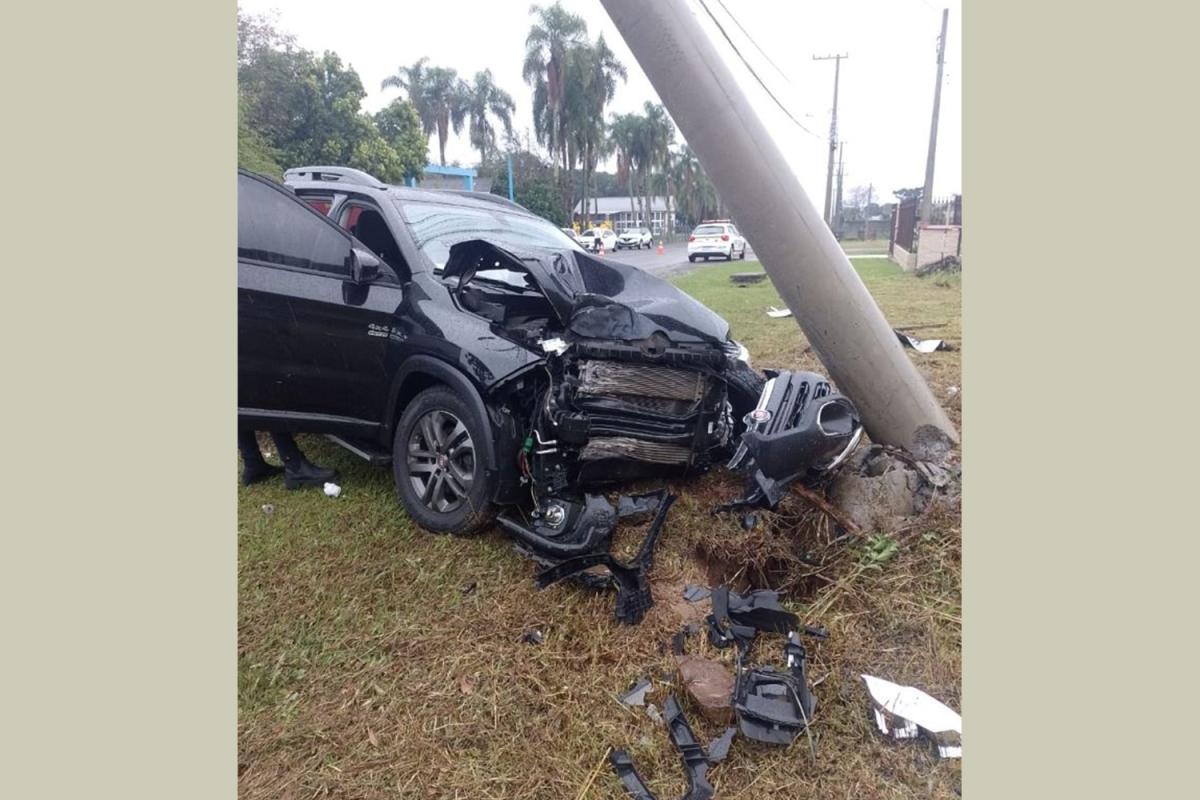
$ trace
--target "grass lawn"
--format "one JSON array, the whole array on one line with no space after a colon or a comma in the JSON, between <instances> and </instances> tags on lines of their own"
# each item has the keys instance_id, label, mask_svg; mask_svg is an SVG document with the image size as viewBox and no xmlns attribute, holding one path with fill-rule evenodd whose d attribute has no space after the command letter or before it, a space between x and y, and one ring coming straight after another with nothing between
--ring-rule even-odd
<instances>
[{"instance_id":1,"label":"grass lawn","mask_svg":"<svg viewBox=\"0 0 1200 800\"><path fill-rule=\"evenodd\" d=\"M496 530L474 538L429 535L413 528L395 499L389 470L375 469L319 437L300 437L312 460L339 469L343 495L333 500L316 490L287 492L279 480L239 490L239 788L242 798L625 798L604 757L609 746L626 748L659 798L680 796L685 778L665 731L643 713L621 707L615 697L639 676L655 679L650 701L662 708L673 663L668 640L681 624L707 614L707 603L688 604L677 596L686 583L725 580L784 588L788 605L806 621L829 628L828 641L807 643L817 699L814 756L804 736L786 750L737 739L727 760L708 773L721 798L836 797L955 797L960 785L960 763L936 761L923 744L883 742L870 721L861 672L917 686L960 708L960 528L958 507L939 503L904 528L836 543L825 519L792 496L748 533L734 519L710 515L711 505L738 495L741 483L722 470L669 484L681 496L667 521L652 575L656 606L639 627L618 627L612 619L612 597L564 584L539 592L532 585L535 569ZM793 320L766 318L765 307L782 304L769 283L735 289L726 276L760 266L746 262L700 267L675 281L728 319L757 365L822 370ZM957 279L913 278L886 261L862 259L854 263L892 325L922 338L945 338L960 346L960 293ZM948 400L947 389L960 383L960 351L912 356L957 424L960 420L959 394ZM760 636L753 654L764 663L780 664L781 636ZM722 730L685 704L694 729L705 740ZM639 529L618 532L617 550L631 551L643 534ZM731 659L693 636L687 652ZM542 645L522 643L523 633L541 630Z\"/></svg>"}]
</instances>

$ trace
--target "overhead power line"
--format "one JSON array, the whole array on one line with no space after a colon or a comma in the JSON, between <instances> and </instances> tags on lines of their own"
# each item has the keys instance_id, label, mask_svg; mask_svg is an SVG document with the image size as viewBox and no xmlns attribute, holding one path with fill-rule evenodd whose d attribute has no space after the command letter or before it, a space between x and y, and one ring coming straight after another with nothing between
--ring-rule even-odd
<instances>
[{"instance_id":1,"label":"overhead power line","mask_svg":"<svg viewBox=\"0 0 1200 800\"><path fill-rule=\"evenodd\" d=\"M724 11L759 52L776 71L791 85L791 81L787 74L775 63L728 8L722 0L717 0Z\"/></svg>"},{"instance_id":2,"label":"overhead power line","mask_svg":"<svg viewBox=\"0 0 1200 800\"><path fill-rule=\"evenodd\" d=\"M806 127L792 114L768 87L737 47L724 28L708 6L705 0L698 1L735 53L758 83L768 95L793 123L797 125L800 129L819 140L823 138Z\"/></svg>"}]
</instances>

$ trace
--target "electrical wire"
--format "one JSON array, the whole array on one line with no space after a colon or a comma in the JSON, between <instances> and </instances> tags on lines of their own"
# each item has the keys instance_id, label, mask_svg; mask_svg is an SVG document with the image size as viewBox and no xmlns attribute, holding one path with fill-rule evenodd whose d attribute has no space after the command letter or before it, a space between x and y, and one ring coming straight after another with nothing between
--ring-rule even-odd
<instances>
[{"instance_id":1,"label":"electrical wire","mask_svg":"<svg viewBox=\"0 0 1200 800\"><path fill-rule=\"evenodd\" d=\"M768 87L741 52L704 0L698 1L732 49L758 83L768 95L785 114L788 118L802 130L822 142L825 138L815 133L802 124L784 105Z\"/></svg>"},{"instance_id":2,"label":"electrical wire","mask_svg":"<svg viewBox=\"0 0 1200 800\"><path fill-rule=\"evenodd\" d=\"M791 85L793 85L789 77L769 56L728 8L725 4L723 0L716 0L729 17L772 67Z\"/></svg>"}]
</instances>

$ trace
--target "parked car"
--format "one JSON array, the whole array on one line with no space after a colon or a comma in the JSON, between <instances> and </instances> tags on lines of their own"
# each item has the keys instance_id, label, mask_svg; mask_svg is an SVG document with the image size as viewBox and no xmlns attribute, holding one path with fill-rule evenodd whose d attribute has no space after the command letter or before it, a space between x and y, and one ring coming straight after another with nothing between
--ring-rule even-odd
<instances>
[{"instance_id":1,"label":"parked car","mask_svg":"<svg viewBox=\"0 0 1200 800\"><path fill-rule=\"evenodd\" d=\"M584 238L572 228L565 228L560 228L560 230L578 244L581 248L588 249L588 244Z\"/></svg>"},{"instance_id":2,"label":"parked car","mask_svg":"<svg viewBox=\"0 0 1200 800\"><path fill-rule=\"evenodd\" d=\"M615 249L639 249L643 248L650 249L652 246L652 234L650 230L644 227L634 228L630 227L617 236L615 245Z\"/></svg>"},{"instance_id":3,"label":"parked car","mask_svg":"<svg viewBox=\"0 0 1200 800\"><path fill-rule=\"evenodd\" d=\"M238 418L243 427L325 434L363 459L391 467L399 499L417 525L436 532L469 532L488 524L499 507L523 504L532 528L502 517L503 525L531 551L560 558L597 547L596 508L608 502L584 488L640 477L696 474L733 453L785 466L793 476L835 465L856 440L857 416L848 401L809 373L781 373L768 384L750 365L746 350L731 338L728 322L677 288L636 268L583 253L561 229L504 198L489 194L389 186L360 171L338 167L305 167L287 171L284 185L238 170ZM796 404L807 404L810 421L798 426Z\"/></svg>"},{"instance_id":4,"label":"parked car","mask_svg":"<svg viewBox=\"0 0 1200 800\"><path fill-rule=\"evenodd\" d=\"M605 251L610 252L616 249L617 237L614 231L608 228L596 227L584 231L581 236L585 243L584 248L592 252L599 252L602 245Z\"/></svg>"},{"instance_id":5,"label":"parked car","mask_svg":"<svg viewBox=\"0 0 1200 800\"><path fill-rule=\"evenodd\" d=\"M731 222L727 220L709 220L703 222L693 230L688 240L687 252L689 261L694 263L699 257L707 261L712 257L724 257L727 261L736 257L744 260L746 252L746 241Z\"/></svg>"}]
</instances>

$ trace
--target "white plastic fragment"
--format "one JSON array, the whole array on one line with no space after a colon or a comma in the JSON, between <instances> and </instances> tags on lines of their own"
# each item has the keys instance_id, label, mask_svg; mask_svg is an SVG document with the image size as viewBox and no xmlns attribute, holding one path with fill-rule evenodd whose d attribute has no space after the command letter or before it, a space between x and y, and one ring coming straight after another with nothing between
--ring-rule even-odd
<instances>
[{"instance_id":1,"label":"white plastic fragment","mask_svg":"<svg viewBox=\"0 0 1200 800\"><path fill-rule=\"evenodd\" d=\"M544 339L540 343L544 352L560 355L568 349L569 344L561 338Z\"/></svg>"},{"instance_id":2,"label":"white plastic fragment","mask_svg":"<svg viewBox=\"0 0 1200 800\"><path fill-rule=\"evenodd\" d=\"M273 504L265 504L261 506L261 510L268 515L272 514L274 510Z\"/></svg>"},{"instance_id":3,"label":"white plastic fragment","mask_svg":"<svg viewBox=\"0 0 1200 800\"><path fill-rule=\"evenodd\" d=\"M767 310L767 315L772 318L782 318L791 316L792 314L791 309L779 309L772 306Z\"/></svg>"},{"instance_id":4,"label":"white plastic fragment","mask_svg":"<svg viewBox=\"0 0 1200 800\"><path fill-rule=\"evenodd\" d=\"M938 755L944 758L962 758L962 716L926 693L913 687L899 685L880 678L863 674L863 678L872 701L875 722L881 733L898 740L914 738L923 733L934 741Z\"/></svg>"},{"instance_id":5,"label":"white plastic fragment","mask_svg":"<svg viewBox=\"0 0 1200 800\"><path fill-rule=\"evenodd\" d=\"M339 497L342 491L340 485L330 482L326 482L324 485L324 492L326 496L333 498Z\"/></svg>"}]
</instances>

